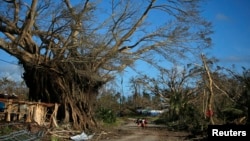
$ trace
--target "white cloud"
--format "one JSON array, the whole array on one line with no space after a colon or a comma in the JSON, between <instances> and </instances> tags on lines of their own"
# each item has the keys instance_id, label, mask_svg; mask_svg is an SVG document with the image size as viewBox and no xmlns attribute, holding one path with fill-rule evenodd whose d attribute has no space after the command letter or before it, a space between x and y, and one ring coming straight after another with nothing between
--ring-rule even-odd
<instances>
[{"instance_id":1,"label":"white cloud","mask_svg":"<svg viewBox=\"0 0 250 141\"><path fill-rule=\"evenodd\" d=\"M5 77L6 77L10 80L17 81L22 81L22 77L21 77L23 72L23 68L21 66L9 64L1 64L0 67L0 78Z\"/></svg>"},{"instance_id":2,"label":"white cloud","mask_svg":"<svg viewBox=\"0 0 250 141\"><path fill-rule=\"evenodd\" d=\"M219 13L216 15L216 19L222 21L226 21L230 19L225 15L221 13Z\"/></svg>"},{"instance_id":3,"label":"white cloud","mask_svg":"<svg viewBox=\"0 0 250 141\"><path fill-rule=\"evenodd\" d=\"M241 71L242 66L243 67L248 68L250 69L250 58L247 56L239 56L231 55L231 56L220 58L219 57L220 63L218 63L225 67L231 67L233 66Z\"/></svg>"},{"instance_id":4,"label":"white cloud","mask_svg":"<svg viewBox=\"0 0 250 141\"><path fill-rule=\"evenodd\" d=\"M250 58L247 56L229 56L223 60L225 61L232 62L236 62L241 63L239 62L243 63L246 62L250 62Z\"/></svg>"}]
</instances>

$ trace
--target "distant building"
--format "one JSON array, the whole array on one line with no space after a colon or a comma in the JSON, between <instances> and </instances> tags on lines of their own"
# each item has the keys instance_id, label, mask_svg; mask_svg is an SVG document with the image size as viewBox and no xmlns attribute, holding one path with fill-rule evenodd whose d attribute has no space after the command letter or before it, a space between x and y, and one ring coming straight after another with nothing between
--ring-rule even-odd
<instances>
[{"instance_id":1,"label":"distant building","mask_svg":"<svg viewBox=\"0 0 250 141\"><path fill-rule=\"evenodd\" d=\"M151 109L145 108L147 109L137 109L137 113L144 115L151 116L157 116L165 112L167 110L157 110Z\"/></svg>"},{"instance_id":2,"label":"distant building","mask_svg":"<svg viewBox=\"0 0 250 141\"><path fill-rule=\"evenodd\" d=\"M14 92L13 94L1 93L0 96L0 98L7 99L18 99L18 97Z\"/></svg>"},{"instance_id":3,"label":"distant building","mask_svg":"<svg viewBox=\"0 0 250 141\"><path fill-rule=\"evenodd\" d=\"M150 110L149 112L151 116L157 116L165 112L163 111L165 110Z\"/></svg>"}]
</instances>

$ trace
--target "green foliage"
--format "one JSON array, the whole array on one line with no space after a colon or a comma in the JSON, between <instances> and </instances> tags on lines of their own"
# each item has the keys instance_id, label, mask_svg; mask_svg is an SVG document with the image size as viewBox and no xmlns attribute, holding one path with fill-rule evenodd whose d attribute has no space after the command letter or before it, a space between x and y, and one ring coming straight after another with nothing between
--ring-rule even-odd
<instances>
[{"instance_id":1,"label":"green foliage","mask_svg":"<svg viewBox=\"0 0 250 141\"><path fill-rule=\"evenodd\" d=\"M51 141L60 141L58 137L55 136L51 136Z\"/></svg>"},{"instance_id":2,"label":"green foliage","mask_svg":"<svg viewBox=\"0 0 250 141\"><path fill-rule=\"evenodd\" d=\"M227 108L223 110L223 113L229 115L234 115L238 116L243 114L243 111L239 109L233 108L229 107L231 108Z\"/></svg>"},{"instance_id":3,"label":"green foliage","mask_svg":"<svg viewBox=\"0 0 250 141\"><path fill-rule=\"evenodd\" d=\"M96 114L97 118L101 120L105 123L112 123L116 122L116 116L114 112L110 109L105 108L102 108L98 109Z\"/></svg>"},{"instance_id":4,"label":"green foliage","mask_svg":"<svg viewBox=\"0 0 250 141\"><path fill-rule=\"evenodd\" d=\"M224 118L224 122L227 123L232 123L237 119L244 116L245 114L244 110L241 108L239 108L234 105L230 106L232 107L227 107L221 111L221 112L220 116Z\"/></svg>"},{"instance_id":5,"label":"green foliage","mask_svg":"<svg viewBox=\"0 0 250 141\"><path fill-rule=\"evenodd\" d=\"M0 128L0 135L5 135L11 133L13 131L9 126L5 126L2 128Z\"/></svg>"},{"instance_id":6,"label":"green foliage","mask_svg":"<svg viewBox=\"0 0 250 141\"><path fill-rule=\"evenodd\" d=\"M165 116L165 114L162 114L159 118L153 121L155 124L166 124L167 122L166 118L164 118ZM163 117L163 115L164 115L164 116Z\"/></svg>"}]
</instances>

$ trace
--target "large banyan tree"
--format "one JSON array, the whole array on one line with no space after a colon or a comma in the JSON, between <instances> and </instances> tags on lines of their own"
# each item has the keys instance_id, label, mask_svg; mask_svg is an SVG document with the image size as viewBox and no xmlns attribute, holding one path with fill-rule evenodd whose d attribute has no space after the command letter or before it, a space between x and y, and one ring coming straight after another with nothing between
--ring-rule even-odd
<instances>
[{"instance_id":1,"label":"large banyan tree","mask_svg":"<svg viewBox=\"0 0 250 141\"><path fill-rule=\"evenodd\" d=\"M192 54L202 49L210 46L210 42L211 24L201 17L200 4L199 0L178 0L172 1L164 0L110 0L106 1L92 0L81 0L77 1L63 0L1 0L0 9L0 49L17 58L24 69L23 78L29 89L29 99L34 101L51 102L55 102L60 103L60 111L58 115L58 119L64 122L72 122L74 127L78 129L89 129L97 126L93 113L92 105L98 93L99 88L114 78L117 73L122 71L127 67L134 67L134 62L138 60L144 61L150 64L157 65L156 56L167 61L171 60L175 60L188 54Z\"/></svg>"}]
</instances>

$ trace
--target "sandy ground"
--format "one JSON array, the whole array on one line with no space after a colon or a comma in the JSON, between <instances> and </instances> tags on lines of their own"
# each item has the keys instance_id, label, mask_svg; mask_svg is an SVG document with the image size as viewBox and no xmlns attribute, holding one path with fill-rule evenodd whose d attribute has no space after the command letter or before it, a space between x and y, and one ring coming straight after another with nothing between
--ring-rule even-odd
<instances>
[{"instance_id":1,"label":"sandy ground","mask_svg":"<svg viewBox=\"0 0 250 141\"><path fill-rule=\"evenodd\" d=\"M191 140L186 138L190 135L190 134L186 132L176 132L167 130L166 126L162 125L156 125L152 123L147 124L147 127L143 128L139 127L135 124L134 120L129 120L127 123L121 126L100 132L100 133L94 135L92 139L89 139L89 141L189 141ZM51 135L47 134L45 136L41 138L41 141L52 141ZM69 138L59 139L58 141L74 141ZM40 130L42 129L35 126L30 129L33 131ZM17 127L18 124L15 125L18 130L24 128L24 125L20 124L20 127ZM66 137L66 134L62 134L65 135Z\"/></svg>"},{"instance_id":2,"label":"sandy ground","mask_svg":"<svg viewBox=\"0 0 250 141\"><path fill-rule=\"evenodd\" d=\"M113 136L108 136L101 139L98 139L98 135L95 140L94 138L93 140L104 141L183 141L189 134L186 132L180 132L168 131L165 126L161 126L153 124L148 124L146 128L142 128L137 126L134 122L131 121L131 122L121 127L117 128L117 134L113 134ZM103 133L104 136L110 133ZM103 135L99 135L99 137L101 136Z\"/></svg>"}]
</instances>

